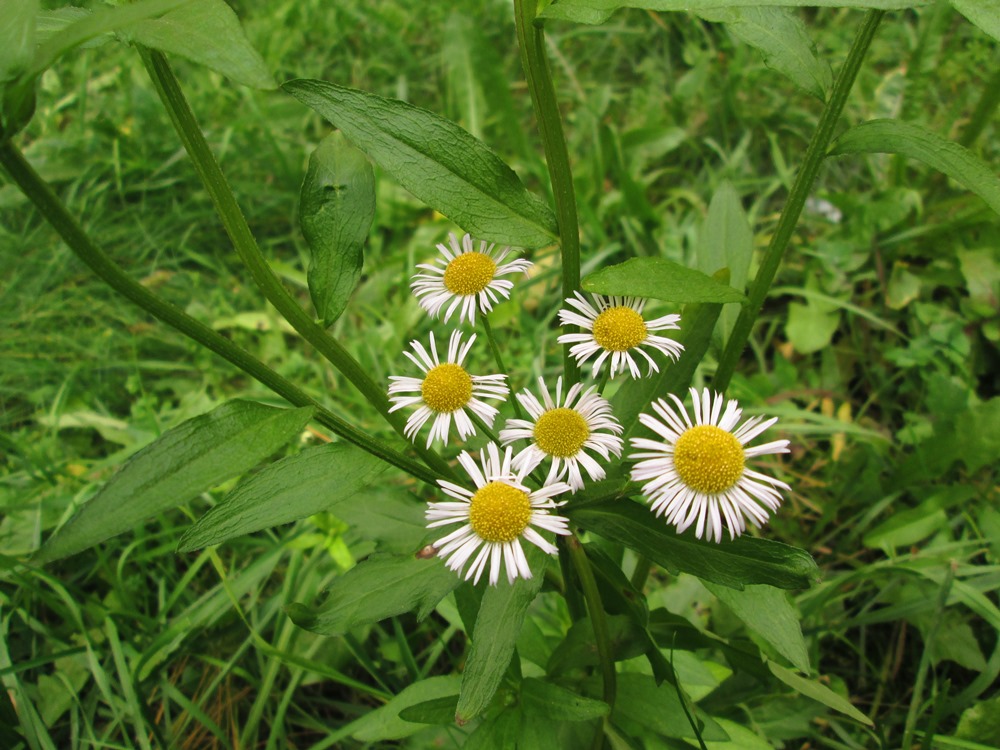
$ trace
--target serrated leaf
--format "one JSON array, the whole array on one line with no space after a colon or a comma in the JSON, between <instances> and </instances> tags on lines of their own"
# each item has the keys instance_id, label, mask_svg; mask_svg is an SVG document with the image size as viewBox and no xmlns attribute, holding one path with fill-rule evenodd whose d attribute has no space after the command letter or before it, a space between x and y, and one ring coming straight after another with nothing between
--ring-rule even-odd
<instances>
[{"instance_id":1,"label":"serrated leaf","mask_svg":"<svg viewBox=\"0 0 1000 750\"><path fill-rule=\"evenodd\" d=\"M216 71L238 83L260 89L275 89L276 84L264 61L248 40L237 16L224 0L200 0L171 11L156 19L143 21L127 28L127 33L133 41L148 47L180 56Z\"/></svg>"},{"instance_id":2,"label":"serrated leaf","mask_svg":"<svg viewBox=\"0 0 1000 750\"><path fill-rule=\"evenodd\" d=\"M557 235L555 217L544 203L526 189L513 171L488 147L451 121L402 101L384 98L317 80L295 80L283 84L283 88L333 124L413 194L479 239L523 247L537 247L553 243Z\"/></svg>"},{"instance_id":3,"label":"serrated leaf","mask_svg":"<svg viewBox=\"0 0 1000 750\"><path fill-rule=\"evenodd\" d=\"M871 726L873 722L846 699L821 683L803 677L782 666L769 661L767 665L772 674L784 683L801 694L844 714L864 724Z\"/></svg>"},{"instance_id":4,"label":"serrated leaf","mask_svg":"<svg viewBox=\"0 0 1000 750\"><path fill-rule=\"evenodd\" d=\"M1000 0L951 0L951 5L967 19L995 40L1000 41Z\"/></svg>"},{"instance_id":5,"label":"serrated leaf","mask_svg":"<svg viewBox=\"0 0 1000 750\"><path fill-rule=\"evenodd\" d=\"M300 627L325 636L341 635L360 626L373 624L387 618L413 611L419 620L425 618L445 596L458 586L461 580L454 572L446 568L440 558L420 559L410 555L403 556L376 554L359 563L353 568L333 581L323 604L315 610L298 603L290 605L287 609L289 616Z\"/></svg>"},{"instance_id":6,"label":"serrated leaf","mask_svg":"<svg viewBox=\"0 0 1000 750\"><path fill-rule=\"evenodd\" d=\"M660 518L655 517L649 509L632 501L616 500L564 508L564 514L582 527L607 539L624 544L671 572L684 571L705 580L740 589L749 584L766 584L786 589L807 588L818 578L819 571L813 558L804 550L777 542L744 536L717 544L697 539L691 534L678 534Z\"/></svg>"},{"instance_id":7,"label":"serrated leaf","mask_svg":"<svg viewBox=\"0 0 1000 750\"><path fill-rule=\"evenodd\" d=\"M746 296L727 284L723 284L706 274L663 258L644 257L631 259L622 263L606 267L584 278L580 286L586 291L601 294L650 298L679 303L720 303L743 302Z\"/></svg>"},{"instance_id":8,"label":"serrated leaf","mask_svg":"<svg viewBox=\"0 0 1000 750\"><path fill-rule=\"evenodd\" d=\"M383 706L369 712L352 724L352 737L358 741L371 743L402 739L423 729L422 725L403 720L399 714L407 708L435 699L454 695L458 692L459 678L455 676L435 676L415 683L407 687Z\"/></svg>"},{"instance_id":9,"label":"serrated leaf","mask_svg":"<svg viewBox=\"0 0 1000 750\"><path fill-rule=\"evenodd\" d=\"M389 466L376 457L348 444L328 444L308 448L296 455L287 457L267 467L241 483L218 504L201 517L182 537L178 545L178 552L191 551L271 527L291 522L330 509L351 498L377 478Z\"/></svg>"},{"instance_id":10,"label":"serrated leaf","mask_svg":"<svg viewBox=\"0 0 1000 750\"><path fill-rule=\"evenodd\" d=\"M361 276L363 261L363 250L375 213L375 186L373 169L363 153L348 143L342 134L335 132L324 138L310 157L308 169L300 193L300 225L310 250L308 282L311 297L324 326L330 326L342 313Z\"/></svg>"},{"instance_id":11,"label":"serrated leaf","mask_svg":"<svg viewBox=\"0 0 1000 750\"><path fill-rule=\"evenodd\" d=\"M527 609L541 588L548 555L531 543L523 546L533 577L529 579L517 578L512 585L503 580L496 586L489 586L483 595L472 638L472 642L465 668L456 717L462 721L468 721L484 710L492 699L510 663Z\"/></svg>"},{"instance_id":12,"label":"serrated leaf","mask_svg":"<svg viewBox=\"0 0 1000 750\"><path fill-rule=\"evenodd\" d=\"M283 409L245 400L233 400L206 414L193 418L172 429L130 458L113 478L53 536L32 559L40 564L74 554L128 530L152 516L185 502L226 480L245 472L272 454L300 433L313 414L314 408Z\"/></svg>"},{"instance_id":13,"label":"serrated leaf","mask_svg":"<svg viewBox=\"0 0 1000 750\"><path fill-rule=\"evenodd\" d=\"M815 55L815 46L809 36L801 18L784 7L728 7L697 10L696 14L706 20L725 24L734 36L760 52L767 66L783 74L804 90L822 100L832 83L832 73L829 65Z\"/></svg>"},{"instance_id":14,"label":"serrated leaf","mask_svg":"<svg viewBox=\"0 0 1000 750\"><path fill-rule=\"evenodd\" d=\"M809 658L802 632L799 613L789 601L785 593L771 586L747 586L742 591L708 582L705 587L729 608L750 629L770 644L795 667L806 673L810 671Z\"/></svg>"},{"instance_id":15,"label":"serrated leaf","mask_svg":"<svg viewBox=\"0 0 1000 750\"><path fill-rule=\"evenodd\" d=\"M525 714L548 718L553 721L584 721L605 716L609 713L609 707L607 703L585 697L558 685L546 681L533 678L527 678L522 681L521 688L522 707Z\"/></svg>"},{"instance_id":16,"label":"serrated leaf","mask_svg":"<svg viewBox=\"0 0 1000 750\"><path fill-rule=\"evenodd\" d=\"M910 157L938 170L981 197L995 212L1000 213L1000 179L993 170L978 157L966 148L942 137L920 125L889 119L867 121L844 132L831 146L829 153L833 155L856 153L892 153Z\"/></svg>"}]
</instances>

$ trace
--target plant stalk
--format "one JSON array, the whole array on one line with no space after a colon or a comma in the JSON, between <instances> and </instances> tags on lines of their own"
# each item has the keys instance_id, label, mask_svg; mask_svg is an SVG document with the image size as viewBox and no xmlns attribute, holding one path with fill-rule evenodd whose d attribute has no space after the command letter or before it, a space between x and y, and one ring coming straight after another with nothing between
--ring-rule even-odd
<instances>
[{"instance_id":1,"label":"plant stalk","mask_svg":"<svg viewBox=\"0 0 1000 750\"><path fill-rule=\"evenodd\" d=\"M400 435L404 437L405 421L400 414L389 414L390 404L385 390L373 381L362 367L345 349L308 315L286 289L267 263L222 171L214 157L173 72L163 53L139 47L139 53L157 92L191 160L211 199L233 245L255 282L266 298L303 338L346 377ZM441 475L452 476L452 471L443 458L414 442L414 449L428 465Z\"/></svg>"},{"instance_id":2,"label":"plant stalk","mask_svg":"<svg viewBox=\"0 0 1000 750\"><path fill-rule=\"evenodd\" d=\"M316 408L316 420L342 438L429 484L436 485L436 474L330 412L289 381L228 339L151 292L131 277L101 249L94 244L47 183L37 174L12 142L0 142L0 162L13 180L76 255L113 289L153 316L224 358L295 406L312 406Z\"/></svg>"},{"instance_id":3,"label":"plant stalk","mask_svg":"<svg viewBox=\"0 0 1000 750\"><path fill-rule=\"evenodd\" d=\"M562 297L569 298L580 286L580 256L579 225L574 188L567 146L550 70L545 52L544 32L536 22L537 0L514 0L515 21L523 69L536 116L553 190L559 234L562 269ZM579 366L570 354L570 344L564 344L564 372L568 387L579 381Z\"/></svg>"},{"instance_id":4,"label":"plant stalk","mask_svg":"<svg viewBox=\"0 0 1000 750\"><path fill-rule=\"evenodd\" d=\"M830 98L823 110L817 128L808 145L803 164L796 178L779 221L748 294L748 301L741 311L721 358L713 380L713 386L717 391L724 392L730 381L791 239L806 200L811 191L825 156L836 126L867 51L885 11L872 9L867 13L831 91Z\"/></svg>"}]
</instances>

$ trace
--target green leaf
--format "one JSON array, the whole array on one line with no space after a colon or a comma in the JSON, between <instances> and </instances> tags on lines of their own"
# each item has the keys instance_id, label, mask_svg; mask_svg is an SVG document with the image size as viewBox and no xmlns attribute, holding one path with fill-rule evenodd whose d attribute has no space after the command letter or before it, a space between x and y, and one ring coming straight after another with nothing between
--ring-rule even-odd
<instances>
[{"instance_id":1,"label":"green leaf","mask_svg":"<svg viewBox=\"0 0 1000 750\"><path fill-rule=\"evenodd\" d=\"M866 534L863 539L863 544L867 547L876 549L905 547L916 543L936 533L944 527L948 520L948 515L945 511L952 507L966 502L974 497L976 493L975 489L968 485L957 485L945 488L922 501L917 507L905 509L897 512Z\"/></svg>"},{"instance_id":2,"label":"green leaf","mask_svg":"<svg viewBox=\"0 0 1000 750\"><path fill-rule=\"evenodd\" d=\"M518 706L506 707L499 713L486 719L473 731L462 745L463 750L508 750L519 746L523 716Z\"/></svg>"},{"instance_id":3,"label":"green leaf","mask_svg":"<svg viewBox=\"0 0 1000 750\"><path fill-rule=\"evenodd\" d=\"M604 268L584 278L580 286L586 291L606 295L618 295L658 299L678 303L714 303L743 302L746 298L741 292L703 273L663 258L643 257L628 260L622 263Z\"/></svg>"},{"instance_id":4,"label":"green leaf","mask_svg":"<svg viewBox=\"0 0 1000 750\"><path fill-rule=\"evenodd\" d=\"M821 683L803 677L773 662L769 661L767 665L772 674L781 681L801 694L844 714L864 724L871 726L873 722L846 699Z\"/></svg>"},{"instance_id":5,"label":"green leaf","mask_svg":"<svg viewBox=\"0 0 1000 750\"><path fill-rule=\"evenodd\" d=\"M461 579L438 558L422 559L410 555L404 556L376 554L359 563L343 575L336 578L328 590L328 596L320 608L314 610L298 603L291 604L287 609L289 616L300 627L325 636L342 635L360 626L372 624L390 617L414 611L418 619L426 617L442 599L460 583Z\"/></svg>"},{"instance_id":6,"label":"green leaf","mask_svg":"<svg viewBox=\"0 0 1000 750\"><path fill-rule=\"evenodd\" d=\"M132 40L145 46L165 52L175 54L216 71L238 83L260 89L275 89L276 84L264 61L248 40L236 15L224 0L200 0L171 11L157 19L143 21L127 29Z\"/></svg>"},{"instance_id":7,"label":"green leaf","mask_svg":"<svg viewBox=\"0 0 1000 750\"><path fill-rule=\"evenodd\" d=\"M971 22L995 40L1000 41L1000 0L951 0L951 5Z\"/></svg>"},{"instance_id":8,"label":"green leaf","mask_svg":"<svg viewBox=\"0 0 1000 750\"><path fill-rule=\"evenodd\" d=\"M995 212L1000 213L1000 180L992 169L966 148L916 124L886 119L867 121L844 132L832 145L829 154L834 155L857 153L894 153L916 159L941 172L981 197Z\"/></svg>"},{"instance_id":9,"label":"green leaf","mask_svg":"<svg viewBox=\"0 0 1000 750\"><path fill-rule=\"evenodd\" d=\"M599 665L599 656L594 646L595 640L593 625L589 618L583 618L572 623L566 635L553 651L545 667L547 675L563 675L575 669ZM607 618L609 649L613 661L625 661L641 655L650 647L643 627L628 616L611 616Z\"/></svg>"},{"instance_id":10,"label":"green leaf","mask_svg":"<svg viewBox=\"0 0 1000 750\"><path fill-rule=\"evenodd\" d=\"M9 0L0 14L0 141L8 139L27 125L34 113L37 75L27 74L36 45L36 29L39 4L37 0Z\"/></svg>"},{"instance_id":11,"label":"green leaf","mask_svg":"<svg viewBox=\"0 0 1000 750\"><path fill-rule=\"evenodd\" d=\"M1000 692L986 700L980 701L963 712L955 732L955 736L964 740L996 746L1000 746Z\"/></svg>"},{"instance_id":12,"label":"green leaf","mask_svg":"<svg viewBox=\"0 0 1000 750\"><path fill-rule=\"evenodd\" d=\"M713 275L724 269L728 271L729 285L741 293L745 291L753 249L753 234L738 194L729 181L723 181L713 194L699 238L697 253L698 269L706 274ZM739 307L733 303L723 306L719 325L725 342L739 314Z\"/></svg>"},{"instance_id":13,"label":"green leaf","mask_svg":"<svg viewBox=\"0 0 1000 750\"><path fill-rule=\"evenodd\" d=\"M401 739L420 731L424 728L419 724L406 721L400 717L400 713L407 708L432 700L454 695L458 692L459 678L451 675L432 677L412 684L403 690L385 705L367 713L360 719L352 724L352 737L357 740L370 743Z\"/></svg>"},{"instance_id":14,"label":"green leaf","mask_svg":"<svg viewBox=\"0 0 1000 750\"><path fill-rule=\"evenodd\" d=\"M458 700L457 693L428 700L400 711L399 717L409 722L442 725L449 725L455 723L455 716Z\"/></svg>"},{"instance_id":15,"label":"green leaf","mask_svg":"<svg viewBox=\"0 0 1000 750\"><path fill-rule=\"evenodd\" d=\"M761 52L767 66L785 75L804 90L822 100L832 83L832 73L829 65L815 55L815 46L806 31L805 25L799 16L784 7L722 7L698 10L696 14L707 21L724 23L734 36Z\"/></svg>"},{"instance_id":16,"label":"green leaf","mask_svg":"<svg viewBox=\"0 0 1000 750\"><path fill-rule=\"evenodd\" d=\"M48 39L37 47L31 69L31 75L37 75L45 71L61 56L72 49L106 33L126 30L133 24L160 16L194 2L194 0L140 0L134 3L111 8L100 9L79 19Z\"/></svg>"},{"instance_id":17,"label":"green leaf","mask_svg":"<svg viewBox=\"0 0 1000 750\"><path fill-rule=\"evenodd\" d=\"M524 247L538 247L552 243L558 235L554 215L541 200L529 193L513 171L489 148L457 125L437 115L404 102L381 97L317 80L295 80L283 84L283 88L336 126L353 142L416 196L480 239Z\"/></svg>"},{"instance_id":18,"label":"green leaf","mask_svg":"<svg viewBox=\"0 0 1000 750\"><path fill-rule=\"evenodd\" d=\"M706 582L707 589L722 602L750 629L770 644L795 667L806 673L810 672L809 658L802 632L799 613L789 601L785 593L771 586L747 586L742 591Z\"/></svg>"},{"instance_id":19,"label":"green leaf","mask_svg":"<svg viewBox=\"0 0 1000 750\"><path fill-rule=\"evenodd\" d=\"M696 734L684 711L678 688L667 684L657 685L651 676L627 672L618 674L617 687L617 698L612 716L615 723L628 730L631 725L636 725L663 737L686 738L695 738ZM712 719L701 716L705 724L701 729L703 739L721 741L729 738Z\"/></svg>"},{"instance_id":20,"label":"green leaf","mask_svg":"<svg viewBox=\"0 0 1000 750\"><path fill-rule=\"evenodd\" d=\"M330 326L342 313L361 276L363 261L363 249L375 214L375 185L372 167L361 151L350 145L342 134L334 132L324 138L312 154L300 194L300 224L311 254L308 276L310 295L324 326Z\"/></svg>"},{"instance_id":21,"label":"green leaf","mask_svg":"<svg viewBox=\"0 0 1000 750\"><path fill-rule=\"evenodd\" d=\"M895 10L928 5L933 0L554 0L539 17L573 21L588 24L601 24L620 8L642 8L655 11L689 11L698 12L709 9L782 6L872 8Z\"/></svg>"},{"instance_id":22,"label":"green leaf","mask_svg":"<svg viewBox=\"0 0 1000 750\"><path fill-rule=\"evenodd\" d=\"M471 720L486 708L492 699L510 663L527 609L541 588L548 556L533 544L524 544L526 557L533 576L529 579L517 578L512 585L502 579L498 585L488 587L484 594L477 618L464 674L456 716L461 721Z\"/></svg>"},{"instance_id":23,"label":"green leaf","mask_svg":"<svg viewBox=\"0 0 1000 750\"><path fill-rule=\"evenodd\" d=\"M708 581L739 589L749 584L766 584L786 589L807 588L818 578L818 568L810 555L803 550L777 542L744 536L717 544L697 539L691 534L677 534L660 518L655 517L647 507L628 500L615 500L564 509L564 514L581 526L607 539L624 544L671 572L683 571Z\"/></svg>"},{"instance_id":24,"label":"green leaf","mask_svg":"<svg viewBox=\"0 0 1000 750\"><path fill-rule=\"evenodd\" d=\"M806 305L795 303L789 303L786 333L795 350L804 354L819 351L828 347L840 323L840 312L825 303L809 299Z\"/></svg>"},{"instance_id":25,"label":"green leaf","mask_svg":"<svg viewBox=\"0 0 1000 750\"><path fill-rule=\"evenodd\" d=\"M587 698L565 688L540 679L526 678L521 685L521 694L524 714L548 718L552 721L585 721L606 716L609 712L609 706L603 701Z\"/></svg>"},{"instance_id":26,"label":"green leaf","mask_svg":"<svg viewBox=\"0 0 1000 750\"><path fill-rule=\"evenodd\" d=\"M329 444L307 448L296 455L284 458L243 481L218 504L201 517L182 537L178 545L178 552L188 552L264 529L294 521L332 508L351 498L378 477L389 466L376 457L348 444Z\"/></svg>"},{"instance_id":27,"label":"green leaf","mask_svg":"<svg viewBox=\"0 0 1000 750\"><path fill-rule=\"evenodd\" d=\"M897 487L908 487L918 482L936 479L958 461L964 463L968 472L973 473L1000 460L1000 397L996 397L961 412L952 420L936 425L934 434L916 445L898 466L891 480L891 485Z\"/></svg>"},{"instance_id":28,"label":"green leaf","mask_svg":"<svg viewBox=\"0 0 1000 750\"><path fill-rule=\"evenodd\" d=\"M172 429L130 458L113 478L51 538L36 555L32 562L41 564L77 553L132 528L146 519L189 500L214 486L255 466L300 433L313 414L313 408L283 409L243 400L233 400L204 415L193 418Z\"/></svg>"}]
</instances>

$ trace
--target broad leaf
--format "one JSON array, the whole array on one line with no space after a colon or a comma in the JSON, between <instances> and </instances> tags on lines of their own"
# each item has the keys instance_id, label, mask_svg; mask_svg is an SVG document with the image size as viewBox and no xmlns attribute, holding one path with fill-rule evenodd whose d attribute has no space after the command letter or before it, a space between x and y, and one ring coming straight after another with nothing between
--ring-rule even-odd
<instances>
[{"instance_id":1,"label":"broad leaf","mask_svg":"<svg viewBox=\"0 0 1000 750\"><path fill-rule=\"evenodd\" d=\"M657 685L651 676L625 672L618 675L618 685L617 698L612 716L615 723L629 730L633 725L653 732L662 737L695 738L696 734L688 719L677 687L667 684ZM711 719L702 715L694 719L699 720L701 736L708 741L728 741L726 733Z\"/></svg>"},{"instance_id":2,"label":"broad leaf","mask_svg":"<svg viewBox=\"0 0 1000 750\"><path fill-rule=\"evenodd\" d=\"M835 155L854 153L894 153L916 159L942 172L982 198L995 212L1000 213L1000 179L992 169L965 147L948 140L921 126L896 120L882 119L869 121L856 126L842 134L830 147L830 154Z\"/></svg>"},{"instance_id":3,"label":"broad leaf","mask_svg":"<svg viewBox=\"0 0 1000 750\"><path fill-rule=\"evenodd\" d=\"M832 73L828 64L815 55L815 46L810 38L800 17L783 7L728 7L697 10L697 15L708 21L724 23L734 36L761 52L766 65L785 75L804 90L822 100L832 83Z\"/></svg>"},{"instance_id":4,"label":"broad leaf","mask_svg":"<svg viewBox=\"0 0 1000 750\"><path fill-rule=\"evenodd\" d=\"M771 586L747 586L742 591L706 582L706 588L721 601L750 629L770 644L795 667L806 673L810 670L808 654L802 632L799 613L789 601L785 593Z\"/></svg>"},{"instance_id":5,"label":"broad leaf","mask_svg":"<svg viewBox=\"0 0 1000 750\"><path fill-rule=\"evenodd\" d=\"M455 676L435 676L415 683L407 687L385 705L367 713L351 725L353 739L369 743L378 743L388 740L396 740L404 738L424 728L421 724L409 722L400 717L401 712L409 708L429 701L454 695L458 692L459 678Z\"/></svg>"},{"instance_id":6,"label":"broad leaf","mask_svg":"<svg viewBox=\"0 0 1000 750\"><path fill-rule=\"evenodd\" d=\"M351 498L378 477L389 466L379 459L350 444L328 444L308 448L296 455L287 457L271 465L242 482L219 503L204 515L183 535L178 546L178 552L191 551L328 510Z\"/></svg>"},{"instance_id":7,"label":"broad leaf","mask_svg":"<svg viewBox=\"0 0 1000 750\"><path fill-rule=\"evenodd\" d=\"M713 194L699 237L697 257L699 271L709 275L714 275L725 268L728 273L729 285L741 293L745 291L753 249L753 234L739 196L730 182L724 181ZM718 327L722 332L724 344L736 321L740 309L737 304L723 305Z\"/></svg>"},{"instance_id":8,"label":"broad leaf","mask_svg":"<svg viewBox=\"0 0 1000 750\"><path fill-rule=\"evenodd\" d=\"M803 677L773 662L768 662L767 665L773 675L787 685L803 695L821 703L850 717L864 724L873 725L873 722L846 699L821 683Z\"/></svg>"},{"instance_id":9,"label":"broad leaf","mask_svg":"<svg viewBox=\"0 0 1000 750\"><path fill-rule=\"evenodd\" d=\"M523 543L527 560L533 575L531 579L518 578L512 585L502 579L497 586L489 586L483 596L472 637L472 643L465 669L456 716L461 721L468 721L484 710L492 699L510 663L527 609L541 588L548 556L533 544Z\"/></svg>"},{"instance_id":10,"label":"broad leaf","mask_svg":"<svg viewBox=\"0 0 1000 750\"><path fill-rule=\"evenodd\" d=\"M620 8L642 8L655 11L689 11L698 12L711 9L780 6L876 8L887 10L895 10L928 5L933 0L554 0L540 15L540 17L573 21L588 24L601 24Z\"/></svg>"},{"instance_id":11,"label":"broad leaf","mask_svg":"<svg viewBox=\"0 0 1000 750\"><path fill-rule=\"evenodd\" d=\"M207 414L193 418L168 431L153 443L132 456L112 479L38 551L33 561L40 564L74 554L130 529L152 516L181 504L226 480L245 472L271 455L299 433L314 413L312 407L293 409L277 408L250 401L236 400L226 403Z\"/></svg>"},{"instance_id":12,"label":"broad leaf","mask_svg":"<svg viewBox=\"0 0 1000 750\"><path fill-rule=\"evenodd\" d=\"M154 49L178 55L216 71L241 84L260 89L275 89L276 84L264 61L248 40L236 15L224 0L199 0L172 11L157 19L144 21L128 28L127 35L135 42Z\"/></svg>"},{"instance_id":13,"label":"broad leaf","mask_svg":"<svg viewBox=\"0 0 1000 750\"><path fill-rule=\"evenodd\" d=\"M745 301L745 296L737 290L703 273L663 258L643 257L628 260L620 264L606 267L584 278L580 286L586 291L606 295L615 295L658 299L678 303L724 303Z\"/></svg>"},{"instance_id":14,"label":"broad leaf","mask_svg":"<svg viewBox=\"0 0 1000 750\"><path fill-rule=\"evenodd\" d=\"M584 721L605 716L609 713L609 706L602 701L587 698L565 688L549 682L532 678L525 678L521 685L521 697L525 714L544 717L552 721Z\"/></svg>"},{"instance_id":15,"label":"broad leaf","mask_svg":"<svg viewBox=\"0 0 1000 750\"><path fill-rule=\"evenodd\" d=\"M557 235L555 219L550 209L536 197L529 193L513 171L488 147L451 121L402 101L384 98L317 80L295 80L283 84L283 88L336 126L353 142L416 196L480 239L524 247L537 247L552 243Z\"/></svg>"},{"instance_id":16,"label":"broad leaf","mask_svg":"<svg viewBox=\"0 0 1000 750\"><path fill-rule=\"evenodd\" d=\"M336 578L328 590L328 596L321 606L314 610L296 602L287 608L289 616L300 627L325 636L342 635L360 626L373 624L387 618L413 611L419 620L425 618L442 599L460 583L461 579L437 558L421 559L411 555L401 556L376 554L359 563L345 574Z\"/></svg>"},{"instance_id":17,"label":"broad leaf","mask_svg":"<svg viewBox=\"0 0 1000 750\"><path fill-rule=\"evenodd\" d=\"M348 143L340 133L332 133L325 138L311 155L300 195L300 226L310 249L308 283L311 297L324 326L330 326L342 313L361 275L363 262L363 249L375 214L375 186L373 169L363 154Z\"/></svg>"},{"instance_id":18,"label":"broad leaf","mask_svg":"<svg viewBox=\"0 0 1000 750\"><path fill-rule=\"evenodd\" d=\"M971 22L995 40L1000 41L1000 0L951 0L951 5Z\"/></svg>"},{"instance_id":19,"label":"broad leaf","mask_svg":"<svg viewBox=\"0 0 1000 750\"><path fill-rule=\"evenodd\" d=\"M605 538L625 545L671 572L683 571L708 581L739 589L749 584L766 584L786 589L807 588L818 578L818 568L810 555L803 550L777 542L744 536L718 544L698 539L691 533L678 534L660 518L655 517L647 507L626 499L565 508L564 514L584 528Z\"/></svg>"}]
</instances>

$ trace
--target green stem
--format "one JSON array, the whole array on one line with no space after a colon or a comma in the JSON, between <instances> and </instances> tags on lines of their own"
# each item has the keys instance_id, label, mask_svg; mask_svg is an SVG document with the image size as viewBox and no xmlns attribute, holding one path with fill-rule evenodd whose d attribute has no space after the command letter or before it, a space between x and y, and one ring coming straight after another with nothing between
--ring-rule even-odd
<instances>
[{"instance_id":1,"label":"green stem","mask_svg":"<svg viewBox=\"0 0 1000 750\"><path fill-rule=\"evenodd\" d=\"M799 217L817 176L838 121L871 41L884 14L883 10L870 10L866 16L834 85L828 102L824 108L817 127L807 148L803 165L796 178L772 239L765 253L748 295L748 302L741 311L719 363L712 386L720 392L725 391L734 372L792 236Z\"/></svg>"},{"instance_id":2,"label":"green stem","mask_svg":"<svg viewBox=\"0 0 1000 750\"><path fill-rule=\"evenodd\" d=\"M556 540L560 569L564 583L564 594L571 621L576 622L582 619L585 614L585 606L575 583L576 576L574 575L573 566L566 536L558 536Z\"/></svg>"},{"instance_id":3,"label":"green stem","mask_svg":"<svg viewBox=\"0 0 1000 750\"><path fill-rule=\"evenodd\" d=\"M510 402L517 418L522 418L522 414L520 409L518 400L514 394L509 372L505 366L491 326L485 313L481 317L483 327L489 345L500 373L507 374L511 390Z\"/></svg>"},{"instance_id":4,"label":"green stem","mask_svg":"<svg viewBox=\"0 0 1000 750\"><path fill-rule=\"evenodd\" d=\"M119 265L93 243L45 181L38 175L16 147L8 140L0 143L0 162L11 178L62 238L73 252L113 289L158 319L224 358L296 406L312 406L316 408L316 420L341 437L429 484L435 485L437 476L431 471L356 428L320 405L290 382L229 340L159 297L127 275Z\"/></svg>"},{"instance_id":5,"label":"green stem","mask_svg":"<svg viewBox=\"0 0 1000 750\"><path fill-rule=\"evenodd\" d=\"M958 142L967 148L972 146L991 119L1000 102L1000 67L998 67L988 81L976 108Z\"/></svg>"},{"instance_id":6,"label":"green stem","mask_svg":"<svg viewBox=\"0 0 1000 750\"><path fill-rule=\"evenodd\" d=\"M610 378L610 374L611 370L610 363L608 363L608 367L606 367L602 375L598 385L597 392L603 396L606 386Z\"/></svg>"},{"instance_id":7,"label":"green stem","mask_svg":"<svg viewBox=\"0 0 1000 750\"><path fill-rule=\"evenodd\" d=\"M566 545L582 588L593 628L603 679L603 689L602 698L613 710L617 691L615 666L611 649L610 633L602 602L592 568L581 543L575 533L566 538ZM593 747L599 748L603 742L603 728L599 727Z\"/></svg>"},{"instance_id":8,"label":"green stem","mask_svg":"<svg viewBox=\"0 0 1000 750\"><path fill-rule=\"evenodd\" d=\"M523 69L537 120L551 180L558 224L562 265L562 297L569 298L580 287L580 257L579 226L574 188L567 147L554 87L545 52L544 32L536 22L537 0L514 0L515 21ZM568 387L579 381L579 367L570 354L570 344L564 344L564 371Z\"/></svg>"},{"instance_id":9,"label":"green stem","mask_svg":"<svg viewBox=\"0 0 1000 750\"><path fill-rule=\"evenodd\" d=\"M631 578L632 585L637 591L642 592L652 568L652 564L650 560L644 556L639 555L636 565Z\"/></svg>"},{"instance_id":10,"label":"green stem","mask_svg":"<svg viewBox=\"0 0 1000 750\"><path fill-rule=\"evenodd\" d=\"M386 391L371 379L359 363L334 339L308 315L286 289L265 260L228 183L210 149L174 74L162 53L139 47L140 55L161 100L212 201L228 235L241 259L266 298L303 338L346 377L400 435L404 435L405 421L400 414L389 414L389 403ZM427 464L440 474L451 477L453 471L441 457L415 443L414 448Z\"/></svg>"}]
</instances>

